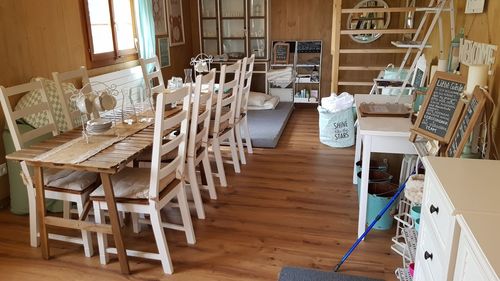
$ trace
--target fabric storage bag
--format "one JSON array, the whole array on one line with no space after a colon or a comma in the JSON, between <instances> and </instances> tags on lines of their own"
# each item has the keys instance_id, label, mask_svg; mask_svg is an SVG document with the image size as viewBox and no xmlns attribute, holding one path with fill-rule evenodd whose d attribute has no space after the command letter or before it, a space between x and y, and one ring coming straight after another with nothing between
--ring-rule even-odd
<instances>
[{"instance_id":1,"label":"fabric storage bag","mask_svg":"<svg viewBox=\"0 0 500 281\"><path fill-rule=\"evenodd\" d=\"M351 108L347 108L347 109L336 112L331 112L321 107L318 107L319 115L319 128L320 142L329 146L337 148L348 147L354 145L355 138L354 123L353 113Z\"/></svg>"}]
</instances>

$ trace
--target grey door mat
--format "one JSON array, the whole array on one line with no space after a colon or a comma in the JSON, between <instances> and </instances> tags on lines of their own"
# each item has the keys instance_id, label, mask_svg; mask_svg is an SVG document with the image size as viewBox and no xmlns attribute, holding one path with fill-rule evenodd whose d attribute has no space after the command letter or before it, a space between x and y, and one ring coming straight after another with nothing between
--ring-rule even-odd
<instances>
[{"instance_id":1,"label":"grey door mat","mask_svg":"<svg viewBox=\"0 0 500 281\"><path fill-rule=\"evenodd\" d=\"M283 131L294 108L294 104L291 102L280 102L274 110L248 110L248 122L251 139L254 147L272 148L276 147Z\"/></svg>"},{"instance_id":2,"label":"grey door mat","mask_svg":"<svg viewBox=\"0 0 500 281\"><path fill-rule=\"evenodd\" d=\"M322 271L313 269L290 267L284 267L281 271L279 277L279 281L381 281L383 280L363 277L345 275L331 271Z\"/></svg>"}]
</instances>

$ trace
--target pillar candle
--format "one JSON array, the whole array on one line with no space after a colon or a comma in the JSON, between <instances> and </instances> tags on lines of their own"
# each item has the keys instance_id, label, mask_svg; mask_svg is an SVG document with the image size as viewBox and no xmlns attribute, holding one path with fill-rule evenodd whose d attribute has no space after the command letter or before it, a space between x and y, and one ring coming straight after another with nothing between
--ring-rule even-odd
<instances>
[{"instance_id":1,"label":"pillar candle","mask_svg":"<svg viewBox=\"0 0 500 281\"><path fill-rule=\"evenodd\" d=\"M488 70L488 65L482 64L483 65L480 64L476 65L469 65L468 70L468 77L467 79L466 92L471 95L474 89L477 85L482 86L482 87L487 86Z\"/></svg>"}]
</instances>

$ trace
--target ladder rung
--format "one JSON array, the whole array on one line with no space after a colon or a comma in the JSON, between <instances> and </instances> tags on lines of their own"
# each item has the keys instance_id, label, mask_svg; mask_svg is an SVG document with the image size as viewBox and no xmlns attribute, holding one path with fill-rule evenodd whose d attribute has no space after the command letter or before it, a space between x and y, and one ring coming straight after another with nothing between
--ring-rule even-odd
<instances>
[{"instance_id":1,"label":"ladder rung","mask_svg":"<svg viewBox=\"0 0 500 281\"><path fill-rule=\"evenodd\" d=\"M372 34L407 34L416 33L417 29L356 29L351 30L349 29L347 30L341 30L340 33L341 35L345 35Z\"/></svg>"},{"instance_id":2,"label":"ladder rung","mask_svg":"<svg viewBox=\"0 0 500 281\"><path fill-rule=\"evenodd\" d=\"M374 83L373 82L365 81L340 81L339 80L338 85L347 86L373 86Z\"/></svg>"},{"instance_id":3,"label":"ladder rung","mask_svg":"<svg viewBox=\"0 0 500 281\"><path fill-rule=\"evenodd\" d=\"M388 66L339 66L339 70L350 71L358 71L356 70L365 71L379 71L384 69Z\"/></svg>"},{"instance_id":4,"label":"ladder rung","mask_svg":"<svg viewBox=\"0 0 500 281\"><path fill-rule=\"evenodd\" d=\"M387 54L405 53L408 51L407 50L399 48L381 48L379 49L340 49L339 52L341 54L376 54L374 53ZM418 50L414 49L413 52L417 51Z\"/></svg>"}]
</instances>

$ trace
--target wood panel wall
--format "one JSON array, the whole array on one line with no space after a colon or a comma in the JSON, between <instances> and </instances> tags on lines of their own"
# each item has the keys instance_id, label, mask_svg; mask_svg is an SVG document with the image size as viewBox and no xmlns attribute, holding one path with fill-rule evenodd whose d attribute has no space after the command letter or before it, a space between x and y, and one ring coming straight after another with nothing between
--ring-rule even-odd
<instances>
[{"instance_id":1,"label":"wood panel wall","mask_svg":"<svg viewBox=\"0 0 500 281\"><path fill-rule=\"evenodd\" d=\"M84 25L82 25L82 0L0 0L0 84L7 87L27 82L33 77L40 76L50 78L53 71L67 71L86 64L86 50ZM166 80L173 75L183 77L183 69L188 66L192 51L190 5L189 0L184 0L183 4L186 44L171 48L171 67L163 68L162 72ZM91 76L121 69L137 65L137 61L125 63L101 68L88 70ZM8 177L0 177L0 201L8 195ZM5 163L5 154L3 141L0 137L0 163ZM0 117L0 128L3 129L5 125L5 119L2 111Z\"/></svg>"},{"instance_id":2,"label":"wood panel wall","mask_svg":"<svg viewBox=\"0 0 500 281\"><path fill-rule=\"evenodd\" d=\"M500 25L500 1L486 1L485 13L479 14L471 14L467 15L464 13L465 9L465 1L459 0L455 0L456 14L456 33L463 27L465 32L465 37L474 41L492 44L496 45L500 47L500 31L498 28ZM500 106L500 49L496 54L496 63L493 68L495 71L493 87L490 92L496 104ZM493 121L495 141L500 148L500 130L498 129L500 120L500 111L497 106L494 116ZM437 48L426 50L426 56L428 61L433 61L433 64L437 64L437 60L440 52ZM451 38L449 26L445 25L445 59L448 55L449 45ZM431 40L431 44L438 46L439 42L439 38L437 32L433 32Z\"/></svg>"}]
</instances>

